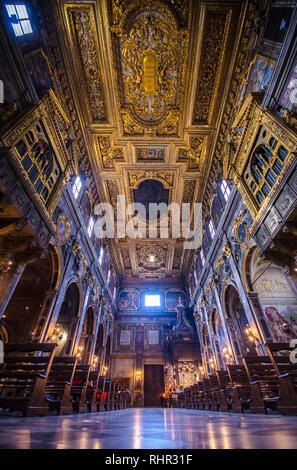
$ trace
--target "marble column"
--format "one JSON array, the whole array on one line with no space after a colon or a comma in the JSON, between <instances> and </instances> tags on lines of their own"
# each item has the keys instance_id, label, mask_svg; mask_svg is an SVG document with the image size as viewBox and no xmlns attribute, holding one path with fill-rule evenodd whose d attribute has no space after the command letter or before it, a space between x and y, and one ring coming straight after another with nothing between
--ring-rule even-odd
<instances>
[{"instance_id":1,"label":"marble column","mask_svg":"<svg viewBox=\"0 0 297 470\"><path fill-rule=\"evenodd\" d=\"M0 283L1 287L0 290L0 320L4 313L20 279L23 273L26 266L25 264L20 264L14 269L9 270L1 274L0 279Z\"/></svg>"}]
</instances>

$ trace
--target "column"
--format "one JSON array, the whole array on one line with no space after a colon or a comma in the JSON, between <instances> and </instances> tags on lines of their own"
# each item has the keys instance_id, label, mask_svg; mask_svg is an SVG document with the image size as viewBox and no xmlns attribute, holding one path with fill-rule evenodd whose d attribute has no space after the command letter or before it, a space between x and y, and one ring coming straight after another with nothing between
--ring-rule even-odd
<instances>
[{"instance_id":1,"label":"column","mask_svg":"<svg viewBox=\"0 0 297 470\"><path fill-rule=\"evenodd\" d=\"M23 273L26 266L25 264L20 264L15 269L11 268L4 272L0 276L0 282L1 286L0 293L0 320L4 313L20 279Z\"/></svg>"}]
</instances>

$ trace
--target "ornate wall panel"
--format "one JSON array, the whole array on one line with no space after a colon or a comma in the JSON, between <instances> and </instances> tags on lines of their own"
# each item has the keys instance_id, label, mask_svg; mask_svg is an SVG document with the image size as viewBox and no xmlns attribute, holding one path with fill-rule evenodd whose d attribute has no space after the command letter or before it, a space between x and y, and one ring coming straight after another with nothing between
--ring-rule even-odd
<instances>
[{"instance_id":1,"label":"ornate wall panel","mask_svg":"<svg viewBox=\"0 0 297 470\"><path fill-rule=\"evenodd\" d=\"M170 8L160 2L150 2L149 6L138 0L125 5L125 10L113 2L110 14L111 29L118 97L120 104L120 109L123 135L142 134L154 136L177 135L179 130L180 116L184 98L184 77L188 54L189 29L179 27L177 19ZM118 11L122 11L121 16Z\"/></svg>"},{"instance_id":2,"label":"ornate wall panel","mask_svg":"<svg viewBox=\"0 0 297 470\"><path fill-rule=\"evenodd\" d=\"M108 121L106 99L103 85L104 81L100 56L100 49L98 39L95 8L92 4L75 5L65 5L65 13L71 41L72 51L74 55L76 69L79 76L80 87L85 97L89 121L96 123L103 123Z\"/></svg>"}]
</instances>

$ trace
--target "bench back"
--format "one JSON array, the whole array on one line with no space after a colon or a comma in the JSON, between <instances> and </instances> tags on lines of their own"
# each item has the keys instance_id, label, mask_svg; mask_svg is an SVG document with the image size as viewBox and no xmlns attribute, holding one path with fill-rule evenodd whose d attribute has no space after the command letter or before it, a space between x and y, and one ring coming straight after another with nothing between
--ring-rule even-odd
<instances>
[{"instance_id":1,"label":"bench back","mask_svg":"<svg viewBox=\"0 0 297 470\"><path fill-rule=\"evenodd\" d=\"M207 377L209 378L210 386L212 391L218 390L220 387L220 385L216 374L211 374Z\"/></svg>"},{"instance_id":2,"label":"bench back","mask_svg":"<svg viewBox=\"0 0 297 470\"><path fill-rule=\"evenodd\" d=\"M194 385L196 394L197 393L204 393L204 391L203 382L201 381L196 382Z\"/></svg>"},{"instance_id":3,"label":"bench back","mask_svg":"<svg viewBox=\"0 0 297 470\"><path fill-rule=\"evenodd\" d=\"M269 356L260 356L252 355L243 357L243 362L247 372L250 382L259 381L268 381L272 379L277 379L276 371L271 360Z\"/></svg>"},{"instance_id":4,"label":"bench back","mask_svg":"<svg viewBox=\"0 0 297 470\"><path fill-rule=\"evenodd\" d=\"M73 382L74 376L76 370L77 362L77 358L70 356L58 356L54 358L52 366L49 375L48 382L66 382L71 384Z\"/></svg>"},{"instance_id":5,"label":"bench back","mask_svg":"<svg viewBox=\"0 0 297 470\"><path fill-rule=\"evenodd\" d=\"M31 372L38 373L47 377L51 369L57 346L56 344L40 343L17 344L7 343L4 346L4 363L2 366L1 371L9 372L11 374L24 372L29 374Z\"/></svg>"},{"instance_id":6,"label":"bench back","mask_svg":"<svg viewBox=\"0 0 297 470\"><path fill-rule=\"evenodd\" d=\"M203 381L204 391L207 392L211 391L210 381L209 378L203 378L202 381Z\"/></svg>"},{"instance_id":7,"label":"bench back","mask_svg":"<svg viewBox=\"0 0 297 470\"><path fill-rule=\"evenodd\" d=\"M290 359L290 354L292 350L290 347L290 343L275 343L269 342L265 344L270 359L273 365L277 375L278 376L289 373L297 373L297 364L293 364Z\"/></svg>"},{"instance_id":8,"label":"bench back","mask_svg":"<svg viewBox=\"0 0 297 470\"><path fill-rule=\"evenodd\" d=\"M215 372L219 383L220 389L226 389L230 384L230 378L227 370L220 370Z\"/></svg>"},{"instance_id":9,"label":"bench back","mask_svg":"<svg viewBox=\"0 0 297 470\"><path fill-rule=\"evenodd\" d=\"M91 366L89 365L84 365L77 363L75 371L73 381L74 384L78 384L82 386L86 386L88 384L90 373Z\"/></svg>"},{"instance_id":10,"label":"bench back","mask_svg":"<svg viewBox=\"0 0 297 470\"><path fill-rule=\"evenodd\" d=\"M249 384L250 382L249 378L247 374L246 369L244 365L235 365L231 364L233 365L227 365L227 369L230 380L231 383L233 387L236 387Z\"/></svg>"}]
</instances>

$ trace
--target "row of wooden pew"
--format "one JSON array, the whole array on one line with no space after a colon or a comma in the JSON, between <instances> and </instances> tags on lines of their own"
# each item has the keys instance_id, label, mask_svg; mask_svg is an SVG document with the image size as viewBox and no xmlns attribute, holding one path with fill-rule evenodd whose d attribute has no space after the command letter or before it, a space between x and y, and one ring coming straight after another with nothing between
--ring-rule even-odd
<instances>
[{"instance_id":1,"label":"row of wooden pew","mask_svg":"<svg viewBox=\"0 0 297 470\"><path fill-rule=\"evenodd\" d=\"M297 414L297 364L292 363L291 349L289 343L267 343L266 347L268 355L262 356L251 355L244 357L242 365L228 365L226 370L215 371L206 378L185 389L172 406L213 411L244 413L242 412L258 413L277 412L281 414Z\"/></svg>"},{"instance_id":2,"label":"row of wooden pew","mask_svg":"<svg viewBox=\"0 0 297 470\"><path fill-rule=\"evenodd\" d=\"M58 414L66 414L99 411L119 410L129 406L129 395L120 385L104 376L100 376L98 372L93 370L90 365L82 365L78 363L77 358L66 356L55 356L56 344L31 343L27 344L4 344L4 363L0 365L0 410L21 411L24 416L47 415L49 411L54 411Z\"/></svg>"}]
</instances>

